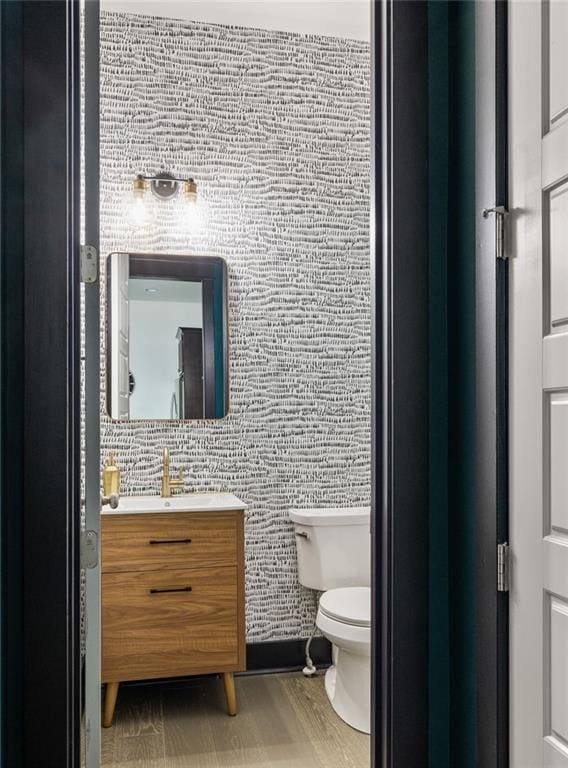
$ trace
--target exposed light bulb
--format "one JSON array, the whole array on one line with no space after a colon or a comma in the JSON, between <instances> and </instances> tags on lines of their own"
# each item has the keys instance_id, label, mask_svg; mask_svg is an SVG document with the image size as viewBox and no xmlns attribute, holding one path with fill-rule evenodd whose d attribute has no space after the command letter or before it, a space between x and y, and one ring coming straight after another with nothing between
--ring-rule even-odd
<instances>
[{"instance_id":1,"label":"exposed light bulb","mask_svg":"<svg viewBox=\"0 0 568 768\"><path fill-rule=\"evenodd\" d=\"M205 227L205 210L203 205L199 203L193 203L191 204L185 204L182 211L180 211L180 216L184 230L189 233L196 235Z\"/></svg>"},{"instance_id":2,"label":"exposed light bulb","mask_svg":"<svg viewBox=\"0 0 568 768\"><path fill-rule=\"evenodd\" d=\"M137 227L140 227L148 223L150 217L149 210L149 206L144 194L140 195L139 193L133 193L133 194L129 210L129 219L132 224Z\"/></svg>"},{"instance_id":3,"label":"exposed light bulb","mask_svg":"<svg viewBox=\"0 0 568 768\"><path fill-rule=\"evenodd\" d=\"M147 181L139 175L133 183L132 191L128 197L126 214L129 224L137 229L147 225L151 222L151 208L147 193L149 185Z\"/></svg>"}]
</instances>

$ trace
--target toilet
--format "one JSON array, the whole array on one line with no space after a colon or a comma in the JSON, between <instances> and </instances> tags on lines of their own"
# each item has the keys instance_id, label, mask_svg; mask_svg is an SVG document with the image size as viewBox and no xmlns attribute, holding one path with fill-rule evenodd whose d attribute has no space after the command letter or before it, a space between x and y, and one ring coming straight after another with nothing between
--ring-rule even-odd
<instances>
[{"instance_id":1,"label":"toilet","mask_svg":"<svg viewBox=\"0 0 568 768\"><path fill-rule=\"evenodd\" d=\"M325 690L334 710L348 724L359 731L370 733L371 694L370 686L371 606L370 572L371 568L370 507L290 509L290 518L294 524L297 549L299 582L304 586L323 593L320 599L316 620L317 627L332 643L332 665L325 674Z\"/></svg>"}]
</instances>

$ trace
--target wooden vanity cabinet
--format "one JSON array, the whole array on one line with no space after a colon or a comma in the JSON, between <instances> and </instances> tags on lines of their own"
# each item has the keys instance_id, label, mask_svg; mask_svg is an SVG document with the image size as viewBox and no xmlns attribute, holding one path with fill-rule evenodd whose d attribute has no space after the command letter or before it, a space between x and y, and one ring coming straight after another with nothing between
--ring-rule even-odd
<instances>
[{"instance_id":1,"label":"wooden vanity cabinet","mask_svg":"<svg viewBox=\"0 0 568 768\"><path fill-rule=\"evenodd\" d=\"M111 726L120 682L214 673L223 674L228 714L237 714L233 673L246 669L244 573L244 511L236 510L219 512L196 512L108 514L102 516L102 680L107 684L103 725Z\"/></svg>"}]
</instances>

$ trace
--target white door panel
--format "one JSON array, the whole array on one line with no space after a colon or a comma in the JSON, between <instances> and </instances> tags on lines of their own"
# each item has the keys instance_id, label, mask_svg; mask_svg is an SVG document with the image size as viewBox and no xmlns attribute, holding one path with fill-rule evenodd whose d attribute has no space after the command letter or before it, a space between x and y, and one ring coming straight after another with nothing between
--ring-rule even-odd
<instances>
[{"instance_id":1,"label":"white door panel","mask_svg":"<svg viewBox=\"0 0 568 768\"><path fill-rule=\"evenodd\" d=\"M568 556L568 543L565 535L558 535L553 533L546 536L547 552L543 576L543 588L546 593L551 594L566 594L568 591L568 573L566 567L566 559Z\"/></svg>"},{"instance_id":2,"label":"white door panel","mask_svg":"<svg viewBox=\"0 0 568 768\"><path fill-rule=\"evenodd\" d=\"M509 34L510 204L514 259L510 266L511 315L510 320L510 541L513 554L510 633L511 713L511 768L568 768L568 183L568 109L568 0L514 2L509 4Z\"/></svg>"},{"instance_id":3,"label":"white door panel","mask_svg":"<svg viewBox=\"0 0 568 768\"><path fill-rule=\"evenodd\" d=\"M549 271L550 287L550 317L552 329L564 327L568 324L568 183L564 183L550 191L549 199L549 235L550 267Z\"/></svg>"},{"instance_id":4,"label":"white door panel","mask_svg":"<svg viewBox=\"0 0 568 768\"><path fill-rule=\"evenodd\" d=\"M566 125L564 123L554 127L550 133L543 138L542 145L542 155L541 168L542 188L546 189L551 187L561 179L565 178L568 174L568 135L565 129ZM558 1L565 2L565 0L559 0Z\"/></svg>"},{"instance_id":5,"label":"white door panel","mask_svg":"<svg viewBox=\"0 0 568 768\"><path fill-rule=\"evenodd\" d=\"M566 45L568 38L568 5L558 0L552 0L548 6L549 22L548 26L549 32L549 48L550 52L549 63L549 120L552 128L568 113L568 49Z\"/></svg>"},{"instance_id":6,"label":"white door panel","mask_svg":"<svg viewBox=\"0 0 568 768\"><path fill-rule=\"evenodd\" d=\"M554 737L550 736L545 738L544 751L544 760L543 765L547 768L565 768L568 757L568 752L562 743L558 742Z\"/></svg>"},{"instance_id":7,"label":"white door panel","mask_svg":"<svg viewBox=\"0 0 568 768\"><path fill-rule=\"evenodd\" d=\"M559 684L551 685L551 719L550 726L551 732L563 742L568 744L568 603L552 596L549 601L551 646L550 651L550 678Z\"/></svg>"},{"instance_id":8,"label":"white door panel","mask_svg":"<svg viewBox=\"0 0 568 768\"><path fill-rule=\"evenodd\" d=\"M550 391L562 389L568 375L568 332L563 333L553 334L544 337L542 346L543 364L543 388Z\"/></svg>"},{"instance_id":9,"label":"white door panel","mask_svg":"<svg viewBox=\"0 0 568 768\"><path fill-rule=\"evenodd\" d=\"M562 533L568 533L568 473L566 463L566 457L568 453L568 395L563 392L552 394L549 399L549 462L549 498L545 500L545 510L548 503L550 518L550 532L547 529L545 514L545 534L556 531Z\"/></svg>"}]
</instances>

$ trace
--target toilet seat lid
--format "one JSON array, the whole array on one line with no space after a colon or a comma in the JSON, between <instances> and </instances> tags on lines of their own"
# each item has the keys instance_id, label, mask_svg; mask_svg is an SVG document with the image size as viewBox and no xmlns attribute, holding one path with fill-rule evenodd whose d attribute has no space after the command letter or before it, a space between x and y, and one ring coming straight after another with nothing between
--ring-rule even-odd
<instances>
[{"instance_id":1,"label":"toilet seat lid","mask_svg":"<svg viewBox=\"0 0 568 768\"><path fill-rule=\"evenodd\" d=\"M371 621L371 592L370 587L348 587L329 590L321 596L319 606L322 613L332 619L355 626L370 627Z\"/></svg>"}]
</instances>

